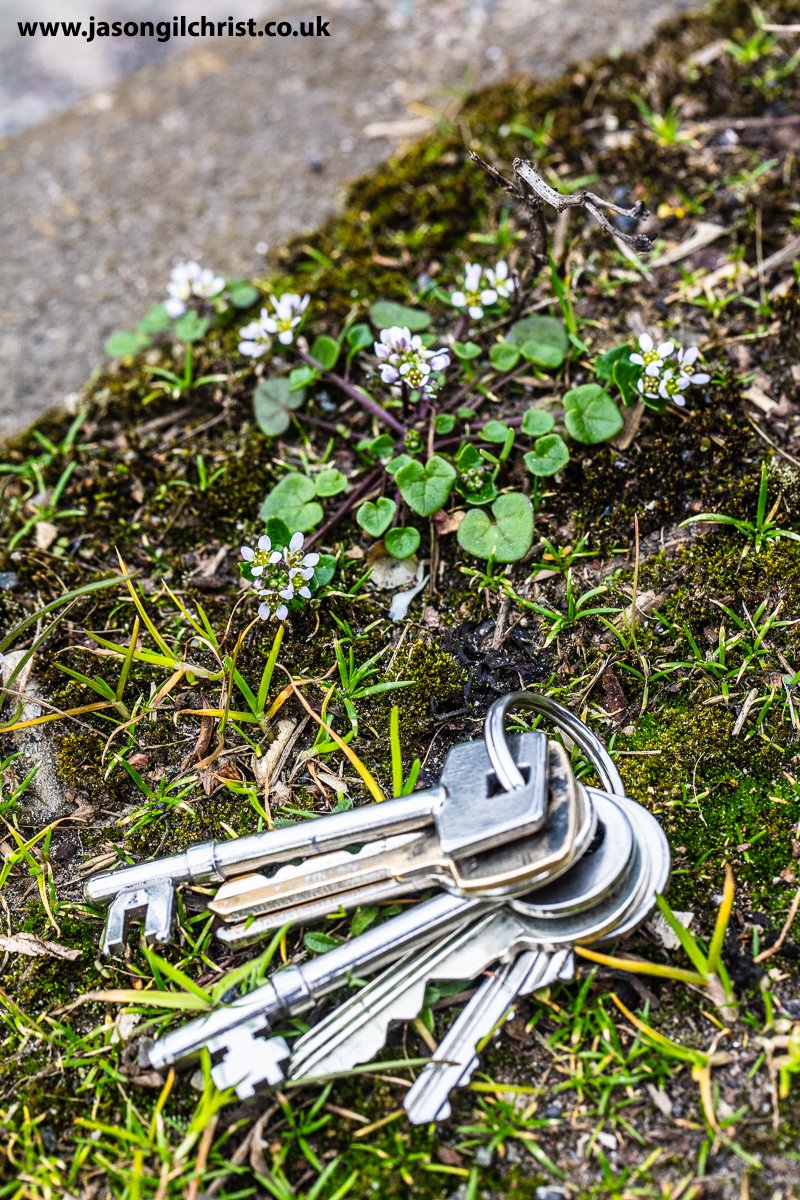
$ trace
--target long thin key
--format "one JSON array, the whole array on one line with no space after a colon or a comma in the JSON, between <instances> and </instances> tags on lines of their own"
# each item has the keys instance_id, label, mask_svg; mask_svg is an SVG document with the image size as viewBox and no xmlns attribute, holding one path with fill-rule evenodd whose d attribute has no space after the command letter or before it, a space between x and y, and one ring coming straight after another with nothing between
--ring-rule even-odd
<instances>
[{"instance_id":1,"label":"long thin key","mask_svg":"<svg viewBox=\"0 0 800 1200\"><path fill-rule=\"evenodd\" d=\"M413 948L422 946L485 909L483 902L442 894L416 905L306 964L289 966L276 971L267 982L239 1000L184 1025L155 1042L149 1051L149 1063L157 1070L196 1056L206 1046L220 1065L220 1059L226 1064L214 1077L232 1079L238 1074L251 1090L258 1085L256 1076L262 1071L261 1082L269 1082L268 1072L278 1070L288 1053L282 1038L266 1039L272 1020L310 1008L317 999L361 976L377 970Z\"/></svg>"},{"instance_id":2,"label":"long thin key","mask_svg":"<svg viewBox=\"0 0 800 1200\"><path fill-rule=\"evenodd\" d=\"M484 741L458 744L449 752L437 787L342 813L332 814L311 821L226 842L204 842L171 857L91 877L84 886L87 900L110 905L102 946L105 953L116 953L124 946L131 918L142 916L145 921L145 934L150 940L161 942L170 939L174 913L174 889L177 883L216 883L269 866L369 842L372 838L423 830L435 830L445 854L469 853L500 844L512 836L535 833L545 821L547 785L547 738L537 731L508 739L516 761L527 780L524 787L508 792L499 791ZM158 906L158 919L147 920L151 904Z\"/></svg>"},{"instance_id":3,"label":"long thin key","mask_svg":"<svg viewBox=\"0 0 800 1200\"><path fill-rule=\"evenodd\" d=\"M453 1024L431 1059L406 1095L403 1105L411 1122L417 1124L446 1119L450 1114L449 1094L456 1088L467 1083L478 1064L476 1045L490 1033L517 996L528 995L560 979L569 978L575 969L572 951L568 952L560 971L556 970L556 959L528 951L500 969L480 987ZM638 869L646 886L607 936L616 939L644 920L652 909L654 894L665 886L669 870L669 850L663 833L653 817L633 801L619 797L617 801L620 814L633 824L640 849ZM529 912L571 913L577 909L568 875L556 884L544 889L526 906ZM603 861L612 857L600 854L594 862L589 854L580 865L587 886L581 905L590 892L608 894L604 890L609 881ZM620 830L613 825L613 813L608 809L602 830L606 845L623 852Z\"/></svg>"},{"instance_id":4,"label":"long thin key","mask_svg":"<svg viewBox=\"0 0 800 1200\"><path fill-rule=\"evenodd\" d=\"M422 1008L426 983L432 979L473 978L493 962L513 956L521 950L595 941L628 916L634 906L644 906L641 881L643 860L632 837L626 814L612 796L592 792L600 820L608 832L592 855L578 861L566 877L576 902L560 915L544 916L536 904L537 892L530 903L511 901L492 916L484 918L479 937L476 926L450 935L449 939L422 952L407 955L357 993L295 1043L290 1068L291 1077L334 1074L373 1057L383 1044L391 1021L412 1019ZM516 925L506 919L511 912L524 918ZM652 895L647 895L647 910L653 905Z\"/></svg>"},{"instance_id":5,"label":"long thin key","mask_svg":"<svg viewBox=\"0 0 800 1200\"><path fill-rule=\"evenodd\" d=\"M293 1049L290 1072L292 1078L333 1074L349 1069L355 1063L369 1060L381 1049L387 1037L390 1022L413 1019L423 1007L426 986L433 980L471 979L491 965L506 947L513 947L527 932L527 920L501 906L456 929L447 939L407 955L367 986L353 995L327 1018L297 1040Z\"/></svg>"},{"instance_id":6,"label":"long thin key","mask_svg":"<svg viewBox=\"0 0 800 1200\"><path fill-rule=\"evenodd\" d=\"M446 1119L450 1114L449 1093L457 1087L463 1086L471 1077L479 1062L476 1046L491 1032L518 997L532 994L560 980L569 980L574 974L574 955L568 947L552 952L526 951L492 973L470 999L405 1097L404 1107L411 1122L417 1124Z\"/></svg>"},{"instance_id":7,"label":"long thin key","mask_svg":"<svg viewBox=\"0 0 800 1200\"><path fill-rule=\"evenodd\" d=\"M529 889L539 879L552 878L567 868L584 847L589 828L584 827L593 810L575 782L564 748L554 743L549 746L547 760L549 800L546 826L530 837L525 834L479 853L452 855L442 845L437 831L426 831L364 849L357 854L326 856L324 862L313 858L298 869L283 871L269 880L248 875L222 885L208 908L227 921L241 921L244 917L270 915L278 926L287 920L292 909L311 904L318 913L321 900L333 911L344 903L344 897L351 895L364 904L364 889L375 887L385 897L387 884L394 883L396 896L437 886L462 894L502 895Z\"/></svg>"},{"instance_id":8,"label":"long thin key","mask_svg":"<svg viewBox=\"0 0 800 1200\"><path fill-rule=\"evenodd\" d=\"M585 853L594 835L597 820L595 808L584 788L578 785L576 801L578 806L577 832L570 843L571 822L564 819L563 807L551 801L549 842L540 842L531 848L527 840L509 845L503 849L460 862L459 866L470 878L470 889L467 894L501 898L507 894L526 893L557 878ZM389 880L380 881L314 898L304 903L280 908L248 920L220 926L215 935L227 945L239 947L250 944L288 923L312 922L341 908L347 909L376 903L394 896L408 894L412 889L408 882ZM559 866L555 831L559 823L566 855ZM341 856L320 856L312 861L321 868L329 862L341 862ZM501 883L494 888L489 886L490 880L480 872L487 869L500 877ZM551 774L551 797L559 790L558 775ZM294 872L312 869L312 863L300 868L290 868ZM561 809L561 821L555 819L555 809ZM235 908L232 915L238 919L239 913ZM452 879L447 882L450 891L453 886ZM430 885L420 881L420 887Z\"/></svg>"}]
</instances>

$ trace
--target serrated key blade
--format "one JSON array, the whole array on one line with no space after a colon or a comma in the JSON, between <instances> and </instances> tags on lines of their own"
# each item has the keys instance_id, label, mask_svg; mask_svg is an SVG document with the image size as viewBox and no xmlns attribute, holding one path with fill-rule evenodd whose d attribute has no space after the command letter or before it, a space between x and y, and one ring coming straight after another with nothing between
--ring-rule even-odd
<instances>
[{"instance_id":1,"label":"serrated key blade","mask_svg":"<svg viewBox=\"0 0 800 1200\"><path fill-rule=\"evenodd\" d=\"M296 1042L290 1067L290 1077L297 1078L334 1074L348 1070L358 1063L371 1060L384 1045L392 1021L414 1019L422 1008L427 984L434 979L471 979L484 970L513 943L524 923L508 910L498 908L452 933L446 940L406 956L353 996Z\"/></svg>"},{"instance_id":2,"label":"serrated key blade","mask_svg":"<svg viewBox=\"0 0 800 1200\"><path fill-rule=\"evenodd\" d=\"M526 995L548 986L559 979L571 978L573 971L573 955L568 947L554 951L526 951L494 972L479 988L459 1015L432 1058L405 1096L404 1107L411 1122L417 1125L445 1119L450 1115L449 1095L456 1088L468 1082L478 1064L477 1044L487 1037L519 996Z\"/></svg>"},{"instance_id":3,"label":"serrated key blade","mask_svg":"<svg viewBox=\"0 0 800 1200\"><path fill-rule=\"evenodd\" d=\"M370 884L392 876L383 865L392 858L393 852L405 850L413 855L414 849L429 848L433 840L430 834L412 833L377 840L355 852L344 850L315 856L297 865L293 864L282 868L270 877L255 873L234 878L221 885L207 908L227 922L240 921L251 915L259 916L271 911L273 907L280 910L311 901L328 899L329 908L339 892Z\"/></svg>"}]
</instances>

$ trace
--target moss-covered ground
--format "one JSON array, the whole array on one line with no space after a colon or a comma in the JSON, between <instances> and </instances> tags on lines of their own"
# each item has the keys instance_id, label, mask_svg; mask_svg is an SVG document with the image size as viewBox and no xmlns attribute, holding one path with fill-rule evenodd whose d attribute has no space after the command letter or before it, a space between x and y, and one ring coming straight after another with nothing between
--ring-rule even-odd
<instances>
[{"instance_id":1,"label":"moss-covered ground","mask_svg":"<svg viewBox=\"0 0 800 1200\"><path fill-rule=\"evenodd\" d=\"M399 625L388 620L390 594L363 580L373 550L351 518L330 529L322 544L340 557L334 585L291 618L268 695L275 717L259 722L232 717L244 698L226 696L183 613L202 606L226 656L247 622L236 561L238 544L261 531L257 509L285 464L327 455L346 474L355 469L349 446L303 418L274 443L252 421L254 370L236 352L239 312L196 346L196 373L226 377L176 397L154 387L148 366L176 367L169 343L99 370L86 387L79 421L57 412L0 450L0 636L38 613L12 649L37 648L21 685L28 709L7 698L2 738L0 918L0 1012L0 1197L73 1197L451 1197L792 1197L800 1195L798 997L798 943L792 927L777 944L799 887L800 557L796 541L776 535L758 547L745 528L681 522L708 511L754 523L763 463L774 529L800 530L799 254L772 258L800 233L797 34L759 30L756 19L784 27L800 21L794 0L751 8L728 0L709 14L675 21L639 54L590 64L546 85L518 80L466 98L453 122L355 186L340 218L279 255L261 289L309 291L331 333L377 298L414 302L420 277L452 280L489 239L525 270L524 218L466 156L468 147L499 165L531 156L566 181L591 175L598 190L647 199L658 240L650 262L628 258L579 212L559 228L554 251L587 352L568 364L569 383L586 382L591 357L647 328L701 344L714 378L679 411L645 412L632 437L582 450L540 499L535 546L524 562L486 571L445 532L436 540L441 570ZM350 726L333 650L336 640L361 663L382 650L377 678L411 685L354 700L359 726L351 748L391 793L390 712L397 705L405 771L420 757L422 784L432 782L449 745L476 734L490 700L518 686L543 688L584 716L611 745L629 792L661 820L673 850L672 908L691 911L700 942L711 937L729 865L736 887L722 958L738 1007L734 1020L707 990L604 966L523 1003L486 1048L472 1086L454 1097L452 1117L438 1128L412 1129L399 1107L411 1072L401 1060L423 1058L456 1011L447 995L431 994L420 1024L393 1032L382 1065L322 1088L290 1088L242 1106L198 1076L161 1079L139 1066L137 1038L183 1016L146 1001L153 984L193 1010L204 1003L171 968L208 990L248 958L216 946L197 895L183 896L178 943L153 960L137 945L119 962L98 959L101 913L82 901L81 880L93 870L335 808L338 794L369 803L361 778L335 746L309 758L318 730L286 686L288 672L317 711L333 684L326 715L342 733ZM238 649L237 669L256 691L274 631L260 624ZM140 648L159 654L158 638L194 671L105 654L90 633L127 648L137 628ZM620 952L685 969L686 958L644 931ZM44 611L70 591L119 574L118 552L135 581L140 610L122 583ZM71 958L18 954L12 938L23 931L76 952ZM524 306L559 312L547 271L524 291ZM142 990L137 1016L85 994L123 988ZM320 949L295 930L271 952L276 962ZM265 794L263 762L271 741L294 737ZM600 585L605 617L583 616L575 597ZM671 255L700 225L715 236L687 257ZM317 393L306 412L324 421L331 397ZM57 791L41 782L47 755L54 760ZM348 917L327 922L330 937L347 936ZM93 690L62 668L104 681ZM636 1029L631 1012L666 1039ZM249 982L270 968L262 956Z\"/></svg>"}]
</instances>

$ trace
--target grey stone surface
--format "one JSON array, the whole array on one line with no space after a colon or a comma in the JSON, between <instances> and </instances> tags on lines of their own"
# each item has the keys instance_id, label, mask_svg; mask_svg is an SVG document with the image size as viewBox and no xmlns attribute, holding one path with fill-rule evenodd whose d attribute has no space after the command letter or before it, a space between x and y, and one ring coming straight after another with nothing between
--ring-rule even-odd
<instances>
[{"instance_id":1,"label":"grey stone surface","mask_svg":"<svg viewBox=\"0 0 800 1200\"><path fill-rule=\"evenodd\" d=\"M154 24L167 18L164 0L105 0L101 5L92 0L11 0L1 0L0 5L0 135L11 133L70 106L88 94L112 87L135 70L165 60L187 42L181 38L161 40L157 28L152 35L90 39L67 37L63 32L47 35L23 36L17 23L79 21L87 31L91 17L108 21L150 21ZM253 16L253 0L202 0L202 14L216 21L232 16L236 21ZM169 16L195 18L198 12L197 0L169 0ZM282 0L262 0L258 9L278 8Z\"/></svg>"},{"instance_id":2,"label":"grey stone surface","mask_svg":"<svg viewBox=\"0 0 800 1200\"><path fill-rule=\"evenodd\" d=\"M688 0L427 0L322 0L332 36L319 39L216 39L177 54L77 103L73 108L0 141L0 358L5 383L0 390L0 434L10 433L78 389L101 357L103 340L113 329L130 327L149 304L161 298L173 261L192 256L230 277L262 270L266 248L319 223L337 208L344 184L377 164L404 141L418 136L457 93L517 72L553 77L573 60L617 47L639 47L661 19L692 6ZM306 19L310 8L285 0L280 17Z\"/></svg>"}]
</instances>

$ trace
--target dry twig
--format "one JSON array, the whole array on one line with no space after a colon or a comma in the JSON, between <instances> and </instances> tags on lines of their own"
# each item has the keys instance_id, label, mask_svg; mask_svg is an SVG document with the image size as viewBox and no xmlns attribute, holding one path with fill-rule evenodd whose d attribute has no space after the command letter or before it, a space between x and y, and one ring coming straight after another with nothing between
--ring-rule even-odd
<instances>
[{"instance_id":1,"label":"dry twig","mask_svg":"<svg viewBox=\"0 0 800 1200\"><path fill-rule=\"evenodd\" d=\"M511 193L526 209L530 223L530 248L536 269L540 269L547 260L547 229L543 210L546 203L560 214L573 207L583 207L606 232L628 244L638 253L648 252L652 247L652 240L645 234L630 235L612 225L603 209L638 222L649 215L643 201L638 201L632 208L624 208L585 189L570 195L560 192L547 183L530 162L516 158L512 164L516 182L512 183L471 150L470 157L482 167L498 185Z\"/></svg>"}]
</instances>

